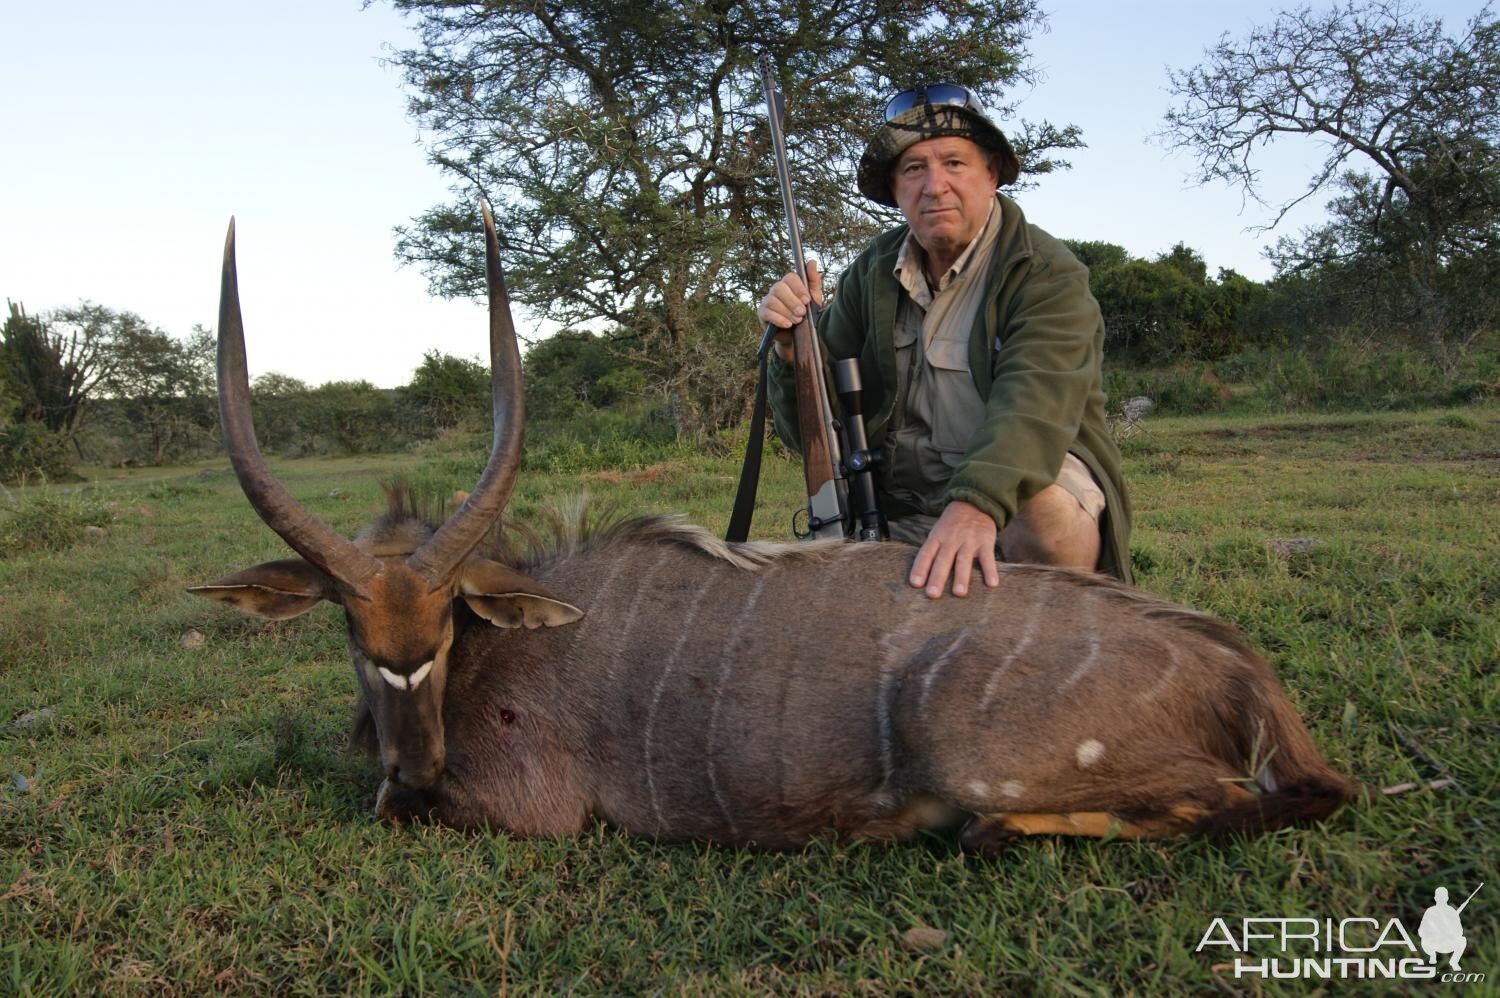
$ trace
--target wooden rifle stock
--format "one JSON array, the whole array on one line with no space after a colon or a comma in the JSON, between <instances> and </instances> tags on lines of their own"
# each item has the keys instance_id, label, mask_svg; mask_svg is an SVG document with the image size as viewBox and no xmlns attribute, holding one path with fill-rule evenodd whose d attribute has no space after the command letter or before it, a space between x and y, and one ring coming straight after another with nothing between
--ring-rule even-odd
<instances>
[{"instance_id":1,"label":"wooden rifle stock","mask_svg":"<svg viewBox=\"0 0 1500 998\"><path fill-rule=\"evenodd\" d=\"M829 430L824 414L822 400L825 390L812 319L808 315L793 328L794 362L794 378L801 445L807 494L810 498L819 494L834 478L834 461Z\"/></svg>"}]
</instances>

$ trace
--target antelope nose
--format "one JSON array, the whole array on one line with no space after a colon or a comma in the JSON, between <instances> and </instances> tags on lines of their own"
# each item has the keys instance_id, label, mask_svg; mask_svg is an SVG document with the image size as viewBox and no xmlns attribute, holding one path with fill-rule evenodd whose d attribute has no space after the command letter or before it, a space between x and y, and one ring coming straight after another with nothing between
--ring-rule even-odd
<instances>
[{"instance_id":1,"label":"antelope nose","mask_svg":"<svg viewBox=\"0 0 1500 998\"><path fill-rule=\"evenodd\" d=\"M410 789L424 789L434 784L442 772L442 761L397 760L387 767L386 776L391 782Z\"/></svg>"}]
</instances>

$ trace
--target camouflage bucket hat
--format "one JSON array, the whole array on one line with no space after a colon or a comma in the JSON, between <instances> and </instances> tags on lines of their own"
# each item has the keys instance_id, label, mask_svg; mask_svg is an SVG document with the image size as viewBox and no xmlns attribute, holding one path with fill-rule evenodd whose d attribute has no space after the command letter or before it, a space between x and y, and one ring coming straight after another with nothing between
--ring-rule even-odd
<instances>
[{"instance_id":1,"label":"camouflage bucket hat","mask_svg":"<svg viewBox=\"0 0 1500 998\"><path fill-rule=\"evenodd\" d=\"M984 115L976 98L964 88L948 84L903 91L888 104L886 121L868 143L857 168L857 187L866 197L888 207L896 207L890 191L890 170L899 156L918 141L945 136L963 137L1000 155L998 186L1008 184L1018 177L1020 170L1018 158L1002 132Z\"/></svg>"}]
</instances>

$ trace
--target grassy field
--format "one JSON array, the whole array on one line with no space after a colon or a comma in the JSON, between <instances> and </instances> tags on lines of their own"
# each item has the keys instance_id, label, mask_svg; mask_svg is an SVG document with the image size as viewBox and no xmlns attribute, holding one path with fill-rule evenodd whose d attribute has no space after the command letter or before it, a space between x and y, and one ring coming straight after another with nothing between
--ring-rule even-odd
<instances>
[{"instance_id":1,"label":"grassy field","mask_svg":"<svg viewBox=\"0 0 1500 998\"><path fill-rule=\"evenodd\" d=\"M1497 775L1500 639L1500 405L1362 416L1160 419L1124 443L1139 523L1134 544L1141 586L1235 622L1270 656L1331 762L1373 787L1451 778L1452 788L1376 798L1317 826L1248 839L1141 844L1038 839L982 859L937 840L902 848L823 843L798 853L776 854L631 839L601 826L575 841L536 841L377 824L370 816L377 774L342 748L355 694L337 609L325 606L299 619L266 625L185 594L184 587L286 552L250 511L223 461L187 470L130 473L51 495L52 513L26 523L0 512L0 531L14 553L0 559L0 993L393 992L937 993L1022 994L1305 992L1307 985L1234 978L1225 948L1193 952L1214 917L1400 918L1412 933L1438 885L1460 898L1489 881L1464 914L1469 949L1463 967L1500 981ZM726 523L738 461L689 455L637 468L527 474L512 505L517 516L581 487L638 511L682 511L716 531ZM398 471L457 486L474 458L448 453L275 463L285 483L315 514L350 532L377 510L378 478ZM779 538L796 499L798 468L769 461L756 534ZM71 512L108 524L63 550L43 550L46 522ZM19 490L9 504L33 509L36 490ZM910 929L940 929L921 945Z\"/></svg>"}]
</instances>

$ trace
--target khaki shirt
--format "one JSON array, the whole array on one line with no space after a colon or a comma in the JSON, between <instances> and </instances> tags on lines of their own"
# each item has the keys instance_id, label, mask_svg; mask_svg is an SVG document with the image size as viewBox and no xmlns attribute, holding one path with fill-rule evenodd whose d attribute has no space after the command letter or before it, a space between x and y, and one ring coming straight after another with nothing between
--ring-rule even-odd
<instances>
[{"instance_id":1,"label":"khaki shirt","mask_svg":"<svg viewBox=\"0 0 1500 998\"><path fill-rule=\"evenodd\" d=\"M894 334L897 363L897 396L889 433L885 439L886 492L930 516L940 514L947 486L986 414L986 401L977 393L968 362L969 340L983 298L1001 224L1001 207L998 197L982 230L932 289L924 269L925 253L910 234L900 250L893 273L904 291L898 303Z\"/></svg>"}]
</instances>

